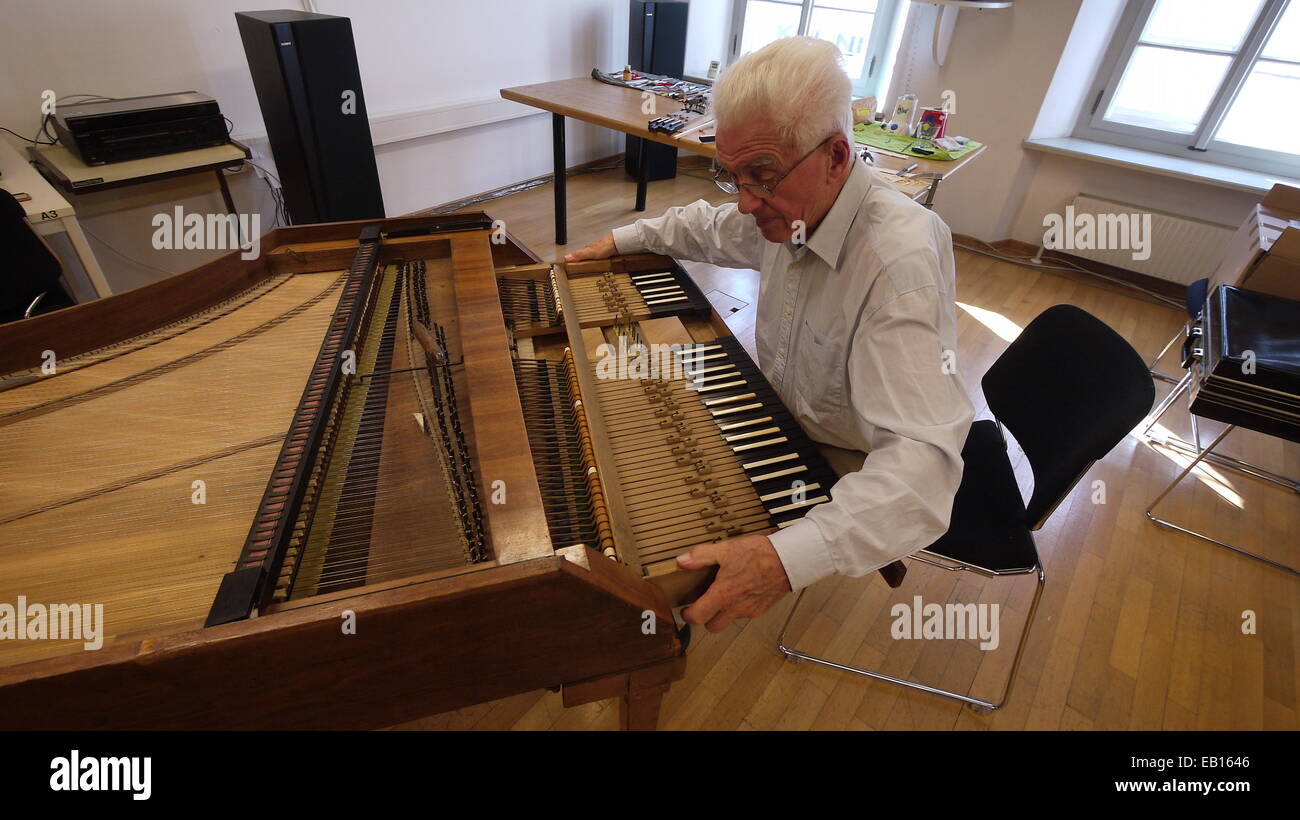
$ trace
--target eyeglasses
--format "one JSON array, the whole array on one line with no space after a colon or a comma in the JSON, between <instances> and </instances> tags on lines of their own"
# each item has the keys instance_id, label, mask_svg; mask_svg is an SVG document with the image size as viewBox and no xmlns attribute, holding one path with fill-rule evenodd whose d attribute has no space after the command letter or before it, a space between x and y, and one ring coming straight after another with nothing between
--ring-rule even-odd
<instances>
[{"instance_id":1,"label":"eyeglasses","mask_svg":"<svg viewBox=\"0 0 1300 820\"><path fill-rule=\"evenodd\" d=\"M748 189L756 196L763 198L770 198L774 196L776 189L794 170L836 135L830 135L801 158L770 184L750 183L741 183L732 172L717 164L716 157L713 164L714 181L720 189L729 194L738 194L742 188Z\"/></svg>"}]
</instances>

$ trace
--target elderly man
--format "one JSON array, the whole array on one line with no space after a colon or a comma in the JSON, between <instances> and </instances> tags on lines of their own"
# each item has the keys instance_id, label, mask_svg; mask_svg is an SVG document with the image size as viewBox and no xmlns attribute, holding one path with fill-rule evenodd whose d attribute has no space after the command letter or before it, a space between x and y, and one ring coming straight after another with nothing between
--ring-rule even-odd
<instances>
[{"instance_id":1,"label":"elderly man","mask_svg":"<svg viewBox=\"0 0 1300 820\"><path fill-rule=\"evenodd\" d=\"M955 369L955 276L950 232L938 217L878 180L857 157L848 136L850 85L834 45L812 37L782 39L741 59L720 78L713 93L719 187L739 195L738 202L714 207L702 200L619 229L566 258L569 262L646 251L730 267L759 269L760 285L755 332L760 369L813 439L835 447L870 453L858 470L844 475L832 489L833 501L815 507L803 520L769 536L746 536L695 546L677 559L686 570L718 565L717 576L705 594L682 613L685 620L718 633L734 619L759 617L785 595L835 573L859 577L930 545L946 532L962 469L961 450L974 413Z\"/></svg>"}]
</instances>

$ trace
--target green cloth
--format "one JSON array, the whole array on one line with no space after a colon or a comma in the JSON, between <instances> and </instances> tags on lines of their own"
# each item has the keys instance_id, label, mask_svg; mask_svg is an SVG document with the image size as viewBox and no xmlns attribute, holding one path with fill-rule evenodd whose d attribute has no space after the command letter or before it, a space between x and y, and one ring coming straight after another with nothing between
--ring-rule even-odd
<instances>
[{"instance_id":1,"label":"green cloth","mask_svg":"<svg viewBox=\"0 0 1300 820\"><path fill-rule=\"evenodd\" d=\"M926 159L946 161L953 160L981 147L984 144L972 140L962 147L954 151L947 151L939 148L929 141L900 135L896 133L883 130L879 124L858 123L853 129L855 142L872 147L893 151L910 156ZM927 150L934 150L933 154L919 154L908 150L917 143Z\"/></svg>"}]
</instances>

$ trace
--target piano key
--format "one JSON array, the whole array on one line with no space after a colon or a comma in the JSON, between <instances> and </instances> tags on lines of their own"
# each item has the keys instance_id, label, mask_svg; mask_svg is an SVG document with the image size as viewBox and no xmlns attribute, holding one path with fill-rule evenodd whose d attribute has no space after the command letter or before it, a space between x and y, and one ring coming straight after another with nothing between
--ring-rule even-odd
<instances>
[{"instance_id":1,"label":"piano key","mask_svg":"<svg viewBox=\"0 0 1300 820\"><path fill-rule=\"evenodd\" d=\"M731 371L723 372L710 376L701 376L692 379L688 386L688 390L690 385L697 385L729 379L736 379L739 375L733 370Z\"/></svg>"},{"instance_id":2,"label":"piano key","mask_svg":"<svg viewBox=\"0 0 1300 820\"><path fill-rule=\"evenodd\" d=\"M732 416L739 413L744 413L751 412L756 410L763 411L765 406L760 403L754 403L745 405L709 411L716 421L719 417Z\"/></svg>"},{"instance_id":3,"label":"piano key","mask_svg":"<svg viewBox=\"0 0 1300 820\"><path fill-rule=\"evenodd\" d=\"M767 458L752 462L746 463L742 463L741 468L748 471L798 459L798 454L792 453L779 456Z\"/></svg>"},{"instance_id":4,"label":"piano key","mask_svg":"<svg viewBox=\"0 0 1300 820\"><path fill-rule=\"evenodd\" d=\"M757 398L755 394L751 392L727 396L716 397L703 400L703 404L709 408L751 399Z\"/></svg>"},{"instance_id":5,"label":"piano key","mask_svg":"<svg viewBox=\"0 0 1300 820\"><path fill-rule=\"evenodd\" d=\"M747 388L747 383L743 380L734 380L726 382L712 385L688 388L698 393L703 393L735 388Z\"/></svg>"},{"instance_id":6,"label":"piano key","mask_svg":"<svg viewBox=\"0 0 1300 820\"><path fill-rule=\"evenodd\" d=\"M781 433L778 427L770 427L768 428L723 436L724 440L729 443L738 441L742 441L762 436L766 436Z\"/></svg>"},{"instance_id":7,"label":"piano key","mask_svg":"<svg viewBox=\"0 0 1300 820\"><path fill-rule=\"evenodd\" d=\"M792 486L787 489L765 494L759 496L760 501L766 502L780 499L790 497L801 491L807 492L813 490L821 489L822 485L820 483L814 482L797 487Z\"/></svg>"},{"instance_id":8,"label":"piano key","mask_svg":"<svg viewBox=\"0 0 1300 820\"><path fill-rule=\"evenodd\" d=\"M812 506L829 501L829 497L824 495L807 498L800 502L793 502L789 504L774 508L769 509L770 514L776 515Z\"/></svg>"},{"instance_id":9,"label":"piano key","mask_svg":"<svg viewBox=\"0 0 1300 820\"><path fill-rule=\"evenodd\" d=\"M805 465L800 465L766 473L762 473L750 476L751 482L756 483L773 480L806 472L809 468Z\"/></svg>"},{"instance_id":10,"label":"piano key","mask_svg":"<svg viewBox=\"0 0 1300 820\"><path fill-rule=\"evenodd\" d=\"M748 420L724 423L718 425L720 431L726 432L757 424L768 423L772 421L772 416L768 415L762 415Z\"/></svg>"},{"instance_id":11,"label":"piano key","mask_svg":"<svg viewBox=\"0 0 1300 820\"><path fill-rule=\"evenodd\" d=\"M723 350L723 345L719 343L712 344L704 343L696 343L682 349L679 349L675 351L678 356L686 356L698 351L719 351Z\"/></svg>"},{"instance_id":12,"label":"piano key","mask_svg":"<svg viewBox=\"0 0 1300 820\"><path fill-rule=\"evenodd\" d=\"M780 436L766 440L732 447L733 450L738 453L745 452L782 444L788 444L788 438L784 436Z\"/></svg>"}]
</instances>

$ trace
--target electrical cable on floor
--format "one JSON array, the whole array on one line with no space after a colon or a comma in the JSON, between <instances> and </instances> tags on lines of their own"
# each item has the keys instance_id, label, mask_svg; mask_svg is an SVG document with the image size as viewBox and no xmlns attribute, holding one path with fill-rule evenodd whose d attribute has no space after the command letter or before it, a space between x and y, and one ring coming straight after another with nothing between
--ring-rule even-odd
<instances>
[{"instance_id":1,"label":"electrical cable on floor","mask_svg":"<svg viewBox=\"0 0 1300 820\"><path fill-rule=\"evenodd\" d=\"M162 273L169 277L185 271L169 271L142 262L127 255L88 229L82 221L81 226L84 233L124 261L136 267ZM276 204L276 221L278 225L280 209L283 205L277 190L271 186L269 181L264 179L270 192L272 199ZM273 223L272 228L278 226Z\"/></svg>"},{"instance_id":2,"label":"electrical cable on floor","mask_svg":"<svg viewBox=\"0 0 1300 820\"><path fill-rule=\"evenodd\" d=\"M82 221L81 226L83 233L114 253L118 257L131 264L138 267L162 273L168 277L174 276L184 271L168 271L136 260L122 252L85 227L85 223Z\"/></svg>"},{"instance_id":3,"label":"electrical cable on floor","mask_svg":"<svg viewBox=\"0 0 1300 820\"><path fill-rule=\"evenodd\" d=\"M287 205L284 199L283 184L276 175L260 164L246 157L240 163L240 167L234 171L228 168L221 169L222 173L229 175L244 173L249 165L261 172L262 178L271 194L272 201L275 207L272 228L282 225L287 226L291 225L291 220ZM233 137L234 123L229 117L222 115L227 125L227 138ZM259 207L259 214L263 210ZM270 184L273 179L275 184Z\"/></svg>"},{"instance_id":4,"label":"electrical cable on floor","mask_svg":"<svg viewBox=\"0 0 1300 820\"><path fill-rule=\"evenodd\" d=\"M223 168L222 172L229 176L245 173L248 165L262 172L262 179L271 193L272 201L275 206L272 228L282 225L290 225L288 210L283 198L283 186L278 177L263 166L249 159L241 160L241 167L237 170ZM274 180L278 188L270 183Z\"/></svg>"}]
</instances>

